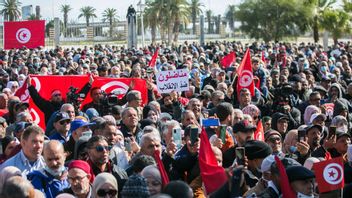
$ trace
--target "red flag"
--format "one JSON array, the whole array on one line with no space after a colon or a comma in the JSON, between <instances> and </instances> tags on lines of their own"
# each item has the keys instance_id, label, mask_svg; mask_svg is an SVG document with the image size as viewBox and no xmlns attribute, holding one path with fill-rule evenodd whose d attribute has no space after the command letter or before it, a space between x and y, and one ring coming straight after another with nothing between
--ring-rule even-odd
<instances>
[{"instance_id":1,"label":"red flag","mask_svg":"<svg viewBox=\"0 0 352 198\"><path fill-rule=\"evenodd\" d=\"M34 48L41 46L45 46L45 21L43 20L35 20L31 21L26 21L8 22L4 22L4 48L6 49L19 48L26 47L31 49Z\"/></svg>"},{"instance_id":2,"label":"red flag","mask_svg":"<svg viewBox=\"0 0 352 198\"><path fill-rule=\"evenodd\" d=\"M344 186L344 180L343 159L344 158L340 157L339 158L335 158L316 163L313 164L313 168L316 178L318 185L319 192L322 193L331 191L343 188Z\"/></svg>"},{"instance_id":3,"label":"red flag","mask_svg":"<svg viewBox=\"0 0 352 198\"><path fill-rule=\"evenodd\" d=\"M204 128L202 128L202 131L200 136L200 140L199 161L200 172L201 174L202 180L206 189L207 194L209 194L213 192L219 188L227 181L227 177L225 171L223 167L219 166L208 139L206 132Z\"/></svg>"},{"instance_id":4,"label":"red flag","mask_svg":"<svg viewBox=\"0 0 352 198\"><path fill-rule=\"evenodd\" d=\"M19 99L23 102L27 102L28 104L29 100L29 93L27 89L28 87L28 85L26 81L24 81L22 86L18 89L17 90L14 95L18 97L19 97Z\"/></svg>"},{"instance_id":5,"label":"red flag","mask_svg":"<svg viewBox=\"0 0 352 198\"><path fill-rule=\"evenodd\" d=\"M156 62L158 55L159 48L157 48L153 55L151 60L148 65L150 67L155 67L156 66Z\"/></svg>"},{"instance_id":6,"label":"red flag","mask_svg":"<svg viewBox=\"0 0 352 198\"><path fill-rule=\"evenodd\" d=\"M247 49L247 50L241 63L241 64L237 70L238 79L237 80L237 88L238 96L240 95L239 92L241 89L246 88L250 90L252 96L254 96L254 79L253 75L252 68L250 53L249 49Z\"/></svg>"},{"instance_id":7,"label":"red flag","mask_svg":"<svg viewBox=\"0 0 352 198\"><path fill-rule=\"evenodd\" d=\"M227 55L221 59L221 64L223 68L227 68L231 66L231 65L235 60L235 54L233 50L232 52L231 52Z\"/></svg>"},{"instance_id":8,"label":"red flag","mask_svg":"<svg viewBox=\"0 0 352 198\"><path fill-rule=\"evenodd\" d=\"M60 90L65 101L66 97L66 93L69 91L69 87L72 86L81 89L89 80L88 76L80 76L76 75L62 76L51 75L49 76L31 75L32 79L31 82L32 84L43 98L49 100L51 96L52 90ZM128 91L130 82L134 80L136 85L134 89L140 91L142 96L143 104L147 104L147 94L146 81L142 79L108 78L97 77L94 81L92 87L99 87L107 93L113 92L118 95L119 98L122 98L124 94ZM45 129L45 122L44 115L29 96L29 91L23 92L16 92L16 94L21 95L20 98L23 102L29 99L29 109L33 118L34 122L44 129ZM89 93L87 95L81 106L92 101ZM21 89L27 85L23 85L20 89Z\"/></svg>"},{"instance_id":9,"label":"red flag","mask_svg":"<svg viewBox=\"0 0 352 198\"><path fill-rule=\"evenodd\" d=\"M258 122L256 131L254 133L254 138L255 140L264 141L264 131L263 127L262 122L260 119L259 122Z\"/></svg>"},{"instance_id":10,"label":"red flag","mask_svg":"<svg viewBox=\"0 0 352 198\"><path fill-rule=\"evenodd\" d=\"M261 52L261 60L264 62L262 63L266 63L265 56L265 51L263 49Z\"/></svg>"},{"instance_id":11,"label":"red flag","mask_svg":"<svg viewBox=\"0 0 352 198\"><path fill-rule=\"evenodd\" d=\"M280 178L282 197L287 198L295 198L297 197L295 193L291 187L289 182L287 174L284 166L281 161L278 157L279 156L275 156L275 160L280 174Z\"/></svg>"},{"instance_id":12,"label":"red flag","mask_svg":"<svg viewBox=\"0 0 352 198\"><path fill-rule=\"evenodd\" d=\"M162 181L162 186L164 187L169 183L169 179L166 171L162 162L160 158L160 152L159 150L155 150L154 154L154 158L156 162L159 169Z\"/></svg>"},{"instance_id":13,"label":"red flag","mask_svg":"<svg viewBox=\"0 0 352 198\"><path fill-rule=\"evenodd\" d=\"M329 151L326 151L325 156L325 160L329 160L332 159L331 155Z\"/></svg>"}]
</instances>

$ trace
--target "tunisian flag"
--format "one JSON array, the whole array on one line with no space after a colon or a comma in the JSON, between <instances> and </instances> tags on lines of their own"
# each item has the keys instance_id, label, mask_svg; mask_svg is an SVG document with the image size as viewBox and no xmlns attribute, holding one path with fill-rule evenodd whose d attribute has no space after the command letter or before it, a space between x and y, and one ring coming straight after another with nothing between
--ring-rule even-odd
<instances>
[{"instance_id":1,"label":"tunisian flag","mask_svg":"<svg viewBox=\"0 0 352 198\"><path fill-rule=\"evenodd\" d=\"M207 194L209 194L215 191L221 187L227 181L227 177L225 171L223 167L219 166L213 151L210 144L205 130L203 126L202 131L200 137L200 144L199 155L198 160L199 158L199 164L202 181L203 181Z\"/></svg>"},{"instance_id":2,"label":"tunisian flag","mask_svg":"<svg viewBox=\"0 0 352 198\"><path fill-rule=\"evenodd\" d=\"M339 158L335 158L316 163L314 163L313 168L316 178L318 185L319 192L322 193L331 191L343 188L344 186L344 170L343 159L344 158L340 157Z\"/></svg>"},{"instance_id":3,"label":"tunisian flag","mask_svg":"<svg viewBox=\"0 0 352 198\"><path fill-rule=\"evenodd\" d=\"M231 52L223 58L221 60L221 64L223 68L227 68L231 66L231 64L235 61L236 55L235 57L235 52L233 51Z\"/></svg>"},{"instance_id":4,"label":"tunisian flag","mask_svg":"<svg viewBox=\"0 0 352 198\"><path fill-rule=\"evenodd\" d=\"M162 186L164 187L169 183L169 179L166 171L160 157L160 152L159 150L155 150L154 154L154 158L157 164L157 166L159 170L161 176L162 182Z\"/></svg>"},{"instance_id":5,"label":"tunisian flag","mask_svg":"<svg viewBox=\"0 0 352 198\"><path fill-rule=\"evenodd\" d=\"M275 161L279 170L280 176L280 182L282 187L281 188L282 193L282 197L287 198L295 198L297 197L290 185L289 182L287 174L285 168L283 164L277 155L276 157L275 155Z\"/></svg>"},{"instance_id":6,"label":"tunisian flag","mask_svg":"<svg viewBox=\"0 0 352 198\"><path fill-rule=\"evenodd\" d=\"M150 67L155 67L156 63L156 58L157 60L159 48L157 48L153 55L151 60L148 65Z\"/></svg>"},{"instance_id":7,"label":"tunisian flag","mask_svg":"<svg viewBox=\"0 0 352 198\"><path fill-rule=\"evenodd\" d=\"M26 21L8 22L4 22L4 49L9 49L26 47L31 49L34 48L41 46L45 46L45 21L43 20L34 20L32 21Z\"/></svg>"},{"instance_id":8,"label":"tunisian flag","mask_svg":"<svg viewBox=\"0 0 352 198\"><path fill-rule=\"evenodd\" d=\"M31 75L31 83L36 89L42 98L50 100L51 94L53 90L60 90L62 94L63 100L66 100L66 95L69 90L69 87L72 86L80 90L89 80L88 75L77 75L61 76L51 75L45 76L35 75ZM136 87L135 85L134 89L140 91L142 96L143 104L146 104L148 99L147 92L146 81L142 79L126 78L108 78L96 77L93 83L92 87L99 87L107 93L114 92L120 99L128 91L130 82L134 80ZM29 103L29 109L32 116L34 122L44 129L45 129L45 120L43 112L36 106L31 98L27 89L27 83L24 83L22 87L14 94L19 97L21 101ZM89 92L86 97L81 106L92 101Z\"/></svg>"},{"instance_id":9,"label":"tunisian flag","mask_svg":"<svg viewBox=\"0 0 352 198\"><path fill-rule=\"evenodd\" d=\"M237 82L237 94L239 97L239 93L241 89L246 88L251 92L251 96L254 96L255 93L254 90L255 89L254 82L253 78L254 79L253 75L252 68L250 53L249 49L247 49L247 50L241 63L241 64L237 70L238 79Z\"/></svg>"}]
</instances>

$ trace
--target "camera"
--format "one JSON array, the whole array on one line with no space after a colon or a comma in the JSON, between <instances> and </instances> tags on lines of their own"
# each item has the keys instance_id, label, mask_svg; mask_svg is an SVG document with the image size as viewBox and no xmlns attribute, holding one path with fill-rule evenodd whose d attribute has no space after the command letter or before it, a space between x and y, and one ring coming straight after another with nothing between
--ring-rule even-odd
<instances>
[{"instance_id":1,"label":"camera","mask_svg":"<svg viewBox=\"0 0 352 198\"><path fill-rule=\"evenodd\" d=\"M67 102L72 104L74 107L76 115L78 115L78 112L80 109L81 104L85 97L85 94L81 93L79 94L75 93L78 91L78 88L71 86L70 85L69 90L66 94L66 100Z\"/></svg>"}]
</instances>

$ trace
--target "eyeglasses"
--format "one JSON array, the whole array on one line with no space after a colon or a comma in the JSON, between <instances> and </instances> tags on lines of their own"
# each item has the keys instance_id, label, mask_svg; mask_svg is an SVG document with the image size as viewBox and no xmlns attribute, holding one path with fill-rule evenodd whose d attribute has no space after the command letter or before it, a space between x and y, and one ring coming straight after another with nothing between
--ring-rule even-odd
<instances>
[{"instance_id":1,"label":"eyeglasses","mask_svg":"<svg viewBox=\"0 0 352 198\"><path fill-rule=\"evenodd\" d=\"M267 139L272 143L277 143L275 142L279 141L281 142L281 138L279 137L274 137Z\"/></svg>"},{"instance_id":2,"label":"eyeglasses","mask_svg":"<svg viewBox=\"0 0 352 198\"><path fill-rule=\"evenodd\" d=\"M61 94L55 94L52 96L56 97L61 96Z\"/></svg>"},{"instance_id":3,"label":"eyeglasses","mask_svg":"<svg viewBox=\"0 0 352 198\"><path fill-rule=\"evenodd\" d=\"M106 195L115 196L116 196L117 192L117 190L109 189L100 189L97 191L97 195L100 197L105 197Z\"/></svg>"},{"instance_id":4,"label":"eyeglasses","mask_svg":"<svg viewBox=\"0 0 352 198\"><path fill-rule=\"evenodd\" d=\"M112 147L110 146L97 146L90 149L95 149L97 152L110 151Z\"/></svg>"},{"instance_id":5,"label":"eyeglasses","mask_svg":"<svg viewBox=\"0 0 352 198\"><path fill-rule=\"evenodd\" d=\"M72 177L68 176L67 178L70 183L73 183L75 181L79 181L79 182L83 180L84 178L88 176L89 175L84 175L86 176L80 176Z\"/></svg>"}]
</instances>

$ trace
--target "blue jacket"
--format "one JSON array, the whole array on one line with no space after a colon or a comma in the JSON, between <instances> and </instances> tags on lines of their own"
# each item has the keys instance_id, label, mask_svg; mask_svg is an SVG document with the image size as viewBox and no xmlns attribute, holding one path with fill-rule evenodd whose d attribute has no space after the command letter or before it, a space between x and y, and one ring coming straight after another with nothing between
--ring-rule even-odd
<instances>
[{"instance_id":1,"label":"blue jacket","mask_svg":"<svg viewBox=\"0 0 352 198\"><path fill-rule=\"evenodd\" d=\"M30 182L31 180L31 182L35 189L37 189L44 193L46 196L46 198L55 198L59 193L59 192L64 190L65 189L70 187L70 186L67 179L61 181L55 178L51 175L42 169L40 170L34 171L28 174L27 177Z\"/></svg>"}]
</instances>

